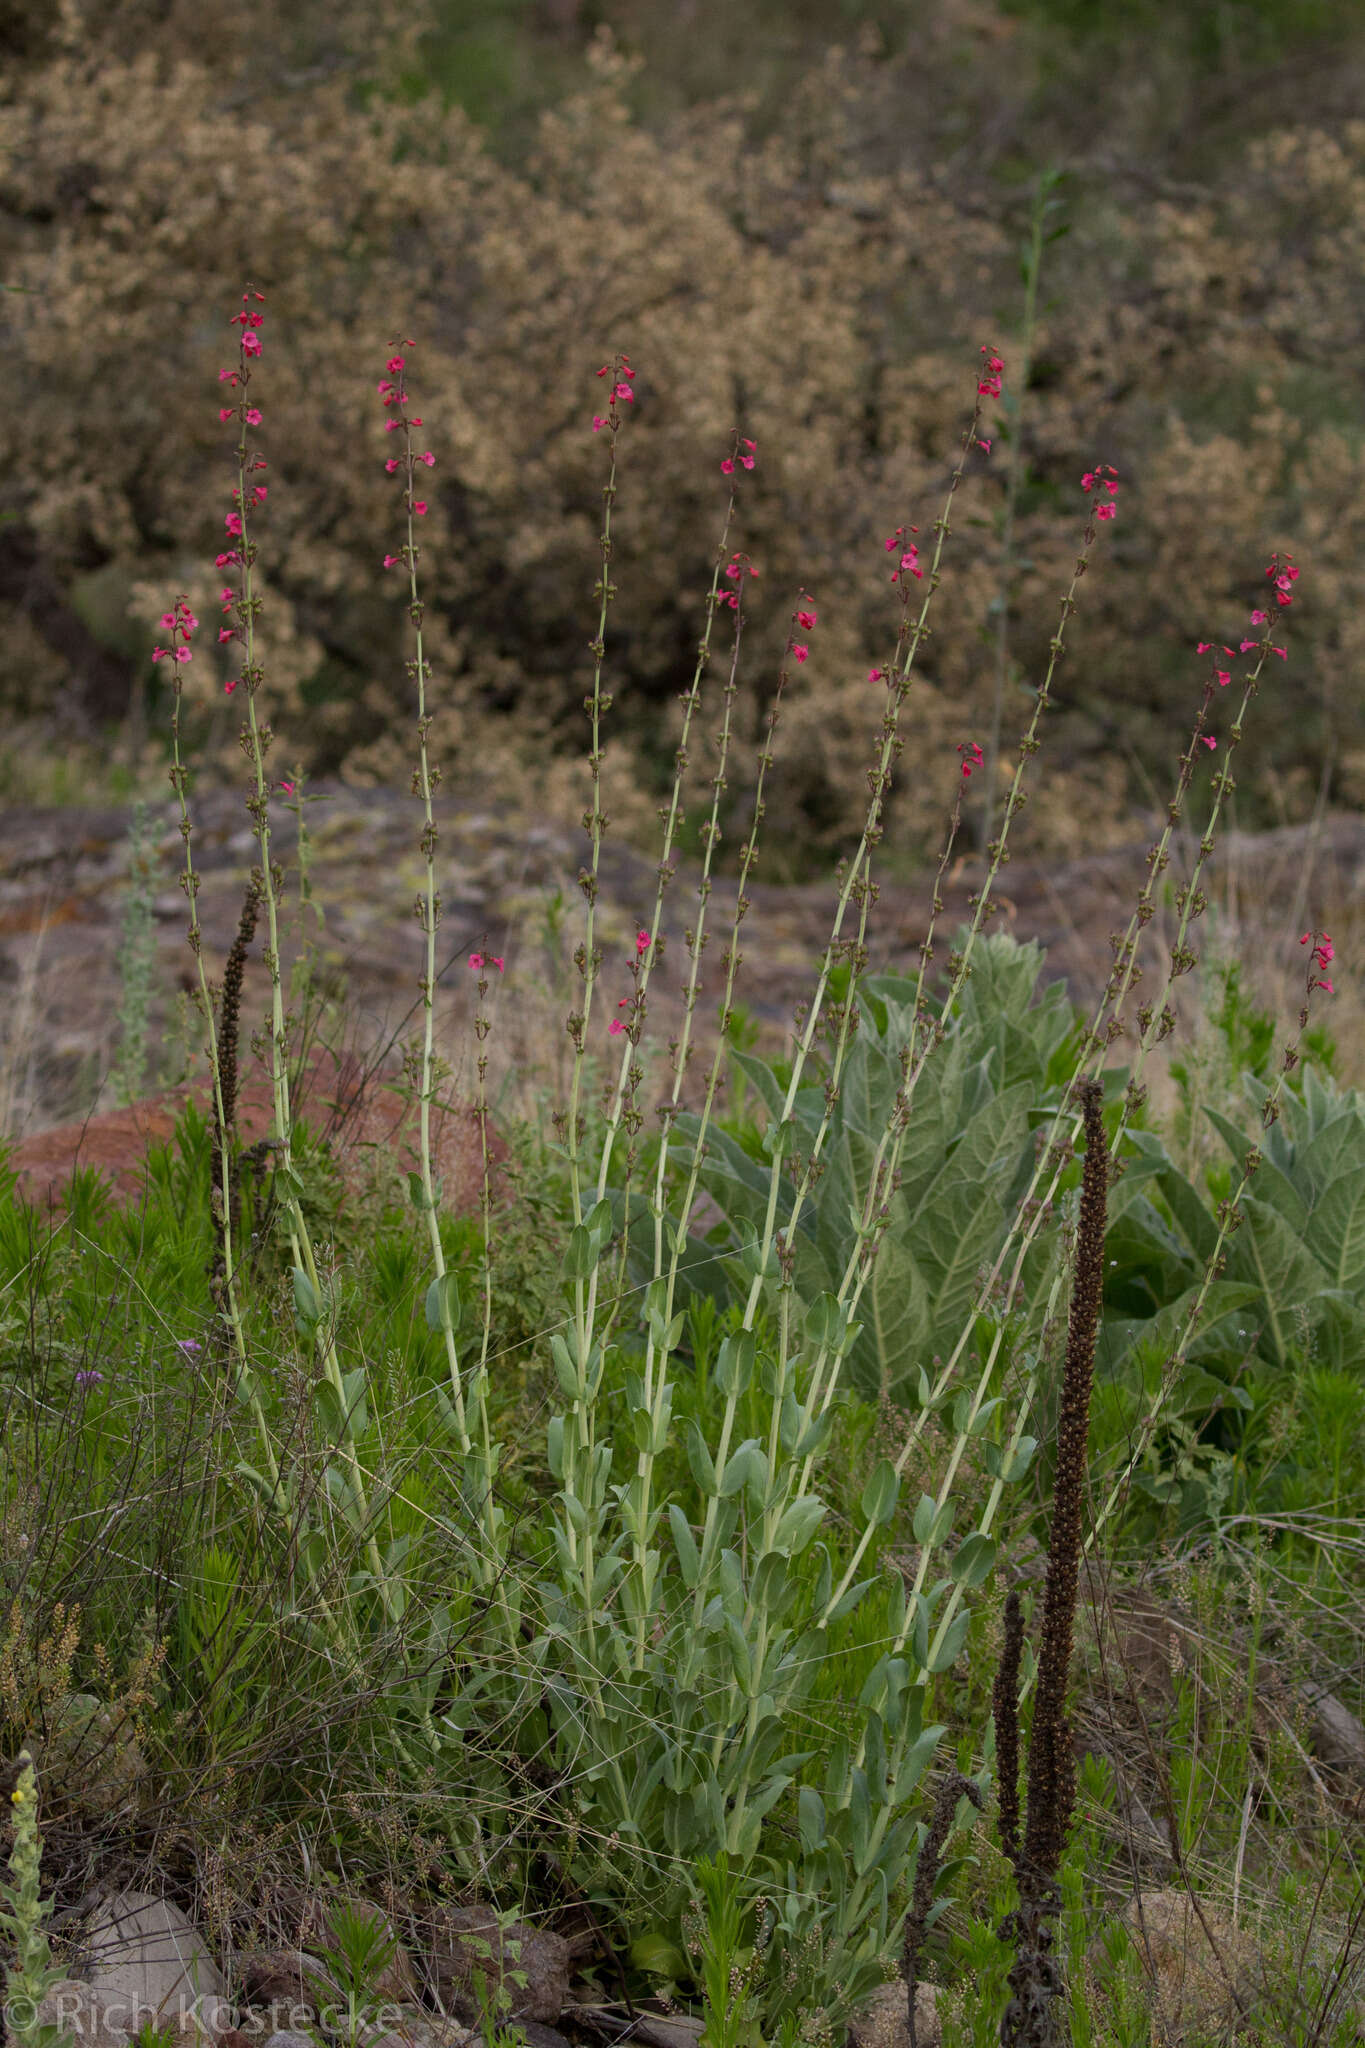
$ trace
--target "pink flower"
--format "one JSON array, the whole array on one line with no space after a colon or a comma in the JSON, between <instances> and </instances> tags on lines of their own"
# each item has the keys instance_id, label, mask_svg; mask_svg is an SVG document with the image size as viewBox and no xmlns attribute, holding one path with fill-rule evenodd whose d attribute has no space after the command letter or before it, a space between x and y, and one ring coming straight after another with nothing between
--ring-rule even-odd
<instances>
[{"instance_id":1,"label":"pink flower","mask_svg":"<svg viewBox=\"0 0 1365 2048\"><path fill-rule=\"evenodd\" d=\"M619 1017L611 1018L608 1029L611 1036L621 1035L626 1029L624 1022Z\"/></svg>"},{"instance_id":2,"label":"pink flower","mask_svg":"<svg viewBox=\"0 0 1365 2048\"><path fill-rule=\"evenodd\" d=\"M243 533L243 527L240 515L234 512L225 516L225 529L230 536L241 537Z\"/></svg>"},{"instance_id":3,"label":"pink flower","mask_svg":"<svg viewBox=\"0 0 1365 2048\"><path fill-rule=\"evenodd\" d=\"M241 678L235 678L225 682L224 687L224 693L230 695L235 691Z\"/></svg>"},{"instance_id":4,"label":"pink flower","mask_svg":"<svg viewBox=\"0 0 1365 2048\"><path fill-rule=\"evenodd\" d=\"M235 550L220 554L215 557L215 566L221 568L225 566L241 564L241 554Z\"/></svg>"},{"instance_id":5,"label":"pink flower","mask_svg":"<svg viewBox=\"0 0 1365 2048\"><path fill-rule=\"evenodd\" d=\"M1116 516L1116 506L1111 502L1099 505L1095 509L1095 517L1101 521L1110 521Z\"/></svg>"},{"instance_id":6,"label":"pink flower","mask_svg":"<svg viewBox=\"0 0 1365 2048\"><path fill-rule=\"evenodd\" d=\"M225 422L235 417L235 408L220 408L219 415L220 422Z\"/></svg>"},{"instance_id":7,"label":"pink flower","mask_svg":"<svg viewBox=\"0 0 1365 2048\"><path fill-rule=\"evenodd\" d=\"M400 459L395 457L386 459L384 466L387 473L391 475L397 472L400 465Z\"/></svg>"},{"instance_id":8,"label":"pink flower","mask_svg":"<svg viewBox=\"0 0 1365 2048\"><path fill-rule=\"evenodd\" d=\"M416 516L425 516L429 508L426 501L415 501L412 508L413 511Z\"/></svg>"},{"instance_id":9,"label":"pink flower","mask_svg":"<svg viewBox=\"0 0 1365 2048\"><path fill-rule=\"evenodd\" d=\"M295 783L291 781L282 780L278 785L280 792L291 795L295 793L296 787Z\"/></svg>"},{"instance_id":10,"label":"pink flower","mask_svg":"<svg viewBox=\"0 0 1365 2048\"><path fill-rule=\"evenodd\" d=\"M1220 687L1225 687L1231 682L1231 672L1227 670L1215 669L1215 679Z\"/></svg>"},{"instance_id":11,"label":"pink flower","mask_svg":"<svg viewBox=\"0 0 1365 2048\"><path fill-rule=\"evenodd\" d=\"M987 453L991 451L992 442L990 438L978 437L976 444L980 449Z\"/></svg>"},{"instance_id":12,"label":"pink flower","mask_svg":"<svg viewBox=\"0 0 1365 2048\"><path fill-rule=\"evenodd\" d=\"M182 603L177 608L179 620L183 630L188 634L196 630L199 622L186 605Z\"/></svg>"},{"instance_id":13,"label":"pink flower","mask_svg":"<svg viewBox=\"0 0 1365 2048\"><path fill-rule=\"evenodd\" d=\"M977 742L958 743L957 750L962 759L961 772L964 780L969 780L974 769L981 766L984 760L983 750Z\"/></svg>"},{"instance_id":14,"label":"pink flower","mask_svg":"<svg viewBox=\"0 0 1365 2048\"><path fill-rule=\"evenodd\" d=\"M394 355L386 361L386 368L394 376L405 368L405 358L400 355Z\"/></svg>"},{"instance_id":15,"label":"pink flower","mask_svg":"<svg viewBox=\"0 0 1365 2048\"><path fill-rule=\"evenodd\" d=\"M618 400L632 404L634 395L628 383L620 382L614 388L612 394L613 400Z\"/></svg>"},{"instance_id":16,"label":"pink flower","mask_svg":"<svg viewBox=\"0 0 1365 2048\"><path fill-rule=\"evenodd\" d=\"M1274 586L1277 604L1282 608L1287 608L1293 603L1292 588L1300 573L1289 554L1282 557L1277 550L1273 555L1265 573Z\"/></svg>"},{"instance_id":17,"label":"pink flower","mask_svg":"<svg viewBox=\"0 0 1365 2048\"><path fill-rule=\"evenodd\" d=\"M1335 957L1335 949L1329 934L1324 931L1305 932L1300 939L1300 945L1312 945L1311 961L1307 986L1309 994L1317 987L1330 995L1335 993L1334 984L1328 979L1323 978L1321 973Z\"/></svg>"},{"instance_id":18,"label":"pink flower","mask_svg":"<svg viewBox=\"0 0 1365 2048\"><path fill-rule=\"evenodd\" d=\"M1209 735L1199 735L1202 741L1211 751L1216 749L1217 744L1216 737Z\"/></svg>"},{"instance_id":19,"label":"pink flower","mask_svg":"<svg viewBox=\"0 0 1365 2048\"><path fill-rule=\"evenodd\" d=\"M244 355L250 358L260 357L261 352L261 343L259 338L255 333L245 332L242 336L240 345Z\"/></svg>"},{"instance_id":20,"label":"pink flower","mask_svg":"<svg viewBox=\"0 0 1365 2048\"><path fill-rule=\"evenodd\" d=\"M239 373L235 370L224 368L218 374L219 383L227 382L234 388L239 384Z\"/></svg>"},{"instance_id":21,"label":"pink flower","mask_svg":"<svg viewBox=\"0 0 1365 2048\"><path fill-rule=\"evenodd\" d=\"M1250 615L1250 622L1254 625L1266 625L1268 621L1268 613L1263 609L1254 609Z\"/></svg>"},{"instance_id":22,"label":"pink flower","mask_svg":"<svg viewBox=\"0 0 1365 2048\"><path fill-rule=\"evenodd\" d=\"M874 667L868 671L868 682L875 683L883 679L884 671L879 667Z\"/></svg>"},{"instance_id":23,"label":"pink flower","mask_svg":"<svg viewBox=\"0 0 1365 2048\"><path fill-rule=\"evenodd\" d=\"M218 644L222 645L238 637L236 628L220 628L218 635Z\"/></svg>"},{"instance_id":24,"label":"pink flower","mask_svg":"<svg viewBox=\"0 0 1365 2048\"><path fill-rule=\"evenodd\" d=\"M383 567L387 569L400 563L401 559L400 555L386 554L383 558Z\"/></svg>"},{"instance_id":25,"label":"pink flower","mask_svg":"<svg viewBox=\"0 0 1365 2048\"><path fill-rule=\"evenodd\" d=\"M732 475L735 470L735 463L732 458L726 457L720 465L721 473L727 475Z\"/></svg>"},{"instance_id":26,"label":"pink flower","mask_svg":"<svg viewBox=\"0 0 1365 2048\"><path fill-rule=\"evenodd\" d=\"M742 455L739 459L741 466L751 472L755 466L755 458L751 455Z\"/></svg>"},{"instance_id":27,"label":"pink flower","mask_svg":"<svg viewBox=\"0 0 1365 2048\"><path fill-rule=\"evenodd\" d=\"M268 487L263 485L253 486L253 498L258 505L266 500L268 493Z\"/></svg>"},{"instance_id":28,"label":"pink flower","mask_svg":"<svg viewBox=\"0 0 1365 2048\"><path fill-rule=\"evenodd\" d=\"M1197 653L1202 654L1212 649L1213 643L1207 642L1197 643Z\"/></svg>"},{"instance_id":29,"label":"pink flower","mask_svg":"<svg viewBox=\"0 0 1365 2048\"><path fill-rule=\"evenodd\" d=\"M176 614L171 610L160 616L159 625L168 632L173 632L177 622Z\"/></svg>"},{"instance_id":30,"label":"pink flower","mask_svg":"<svg viewBox=\"0 0 1365 2048\"><path fill-rule=\"evenodd\" d=\"M504 970L504 958L500 956L490 956L491 960L491 965L501 974Z\"/></svg>"},{"instance_id":31,"label":"pink flower","mask_svg":"<svg viewBox=\"0 0 1365 2048\"><path fill-rule=\"evenodd\" d=\"M433 452L427 451L417 455L415 459L429 468L433 467L436 459Z\"/></svg>"},{"instance_id":32,"label":"pink flower","mask_svg":"<svg viewBox=\"0 0 1365 2048\"><path fill-rule=\"evenodd\" d=\"M792 652L798 664L804 663L808 658L809 646L801 644L793 644Z\"/></svg>"},{"instance_id":33,"label":"pink flower","mask_svg":"<svg viewBox=\"0 0 1365 2048\"><path fill-rule=\"evenodd\" d=\"M805 630L810 630L816 626L818 615L813 611L798 611L796 616L798 625Z\"/></svg>"},{"instance_id":34,"label":"pink flower","mask_svg":"<svg viewBox=\"0 0 1365 2048\"><path fill-rule=\"evenodd\" d=\"M263 415L260 409L256 407L247 407L244 415L246 423L253 426L259 426L262 422Z\"/></svg>"},{"instance_id":35,"label":"pink flower","mask_svg":"<svg viewBox=\"0 0 1365 2048\"><path fill-rule=\"evenodd\" d=\"M637 957L643 955L651 943L649 933L641 928L637 933L636 940L636 949Z\"/></svg>"},{"instance_id":36,"label":"pink flower","mask_svg":"<svg viewBox=\"0 0 1365 2048\"><path fill-rule=\"evenodd\" d=\"M599 432L610 423L604 416L593 415L592 425L594 433Z\"/></svg>"},{"instance_id":37,"label":"pink flower","mask_svg":"<svg viewBox=\"0 0 1365 2048\"><path fill-rule=\"evenodd\" d=\"M484 956L479 952L471 952L468 958L468 964L471 969L477 970L482 968L484 964Z\"/></svg>"},{"instance_id":38,"label":"pink flower","mask_svg":"<svg viewBox=\"0 0 1365 2048\"><path fill-rule=\"evenodd\" d=\"M1255 650L1259 643L1251 639L1244 639L1240 644L1240 651L1244 653Z\"/></svg>"}]
</instances>

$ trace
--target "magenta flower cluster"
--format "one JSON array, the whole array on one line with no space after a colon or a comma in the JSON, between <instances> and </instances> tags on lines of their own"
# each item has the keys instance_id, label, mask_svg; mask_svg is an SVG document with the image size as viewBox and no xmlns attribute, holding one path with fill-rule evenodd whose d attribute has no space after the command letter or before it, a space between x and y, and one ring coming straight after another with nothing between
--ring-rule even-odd
<instances>
[{"instance_id":1,"label":"magenta flower cluster","mask_svg":"<svg viewBox=\"0 0 1365 2048\"><path fill-rule=\"evenodd\" d=\"M628 357L623 354L612 363L604 364L595 374L600 379L612 379L607 413L593 415L592 432L597 433L608 427L614 427L617 423L615 408L620 404L633 404L635 395L632 386L636 373L629 363Z\"/></svg>"},{"instance_id":2,"label":"magenta flower cluster","mask_svg":"<svg viewBox=\"0 0 1365 2048\"><path fill-rule=\"evenodd\" d=\"M403 474L405 506L413 517L425 517L430 509L428 501L416 497L415 469L419 465L432 469L436 459L433 452L418 450L412 444L412 429L423 427L423 417L407 413L408 396L405 379L407 358L396 350L410 348L414 345L410 339L403 339L386 361L387 377L378 381L376 389L383 408L391 414L384 424L386 433L405 432L405 454L387 458L383 465L388 475ZM409 558L410 550L406 545L395 553L386 553L382 559L385 570L399 565Z\"/></svg>"},{"instance_id":3,"label":"magenta flower cluster","mask_svg":"<svg viewBox=\"0 0 1365 2048\"><path fill-rule=\"evenodd\" d=\"M635 959L634 970L638 975L638 965L649 948L651 942L649 933L642 928L637 931L635 943ZM608 1027L609 1035L620 1035L626 1031L628 1025L620 1016L611 1018ZM629 1007L633 999L627 996L618 1000L618 1011Z\"/></svg>"},{"instance_id":4,"label":"magenta flower cluster","mask_svg":"<svg viewBox=\"0 0 1365 2048\"><path fill-rule=\"evenodd\" d=\"M733 475L737 464L745 470L751 471L755 468L757 443L753 440L741 437L736 440L734 454L722 460L720 466L721 472L726 475Z\"/></svg>"},{"instance_id":5,"label":"magenta flower cluster","mask_svg":"<svg viewBox=\"0 0 1365 2048\"><path fill-rule=\"evenodd\" d=\"M1088 494L1096 490L1102 490L1108 494L1108 500L1095 505L1095 517L1101 521L1110 521L1116 516L1116 507L1113 501L1118 491L1118 474L1114 468L1105 464L1083 474L1081 484L1083 491Z\"/></svg>"},{"instance_id":6,"label":"magenta flower cluster","mask_svg":"<svg viewBox=\"0 0 1365 2048\"><path fill-rule=\"evenodd\" d=\"M897 584L903 575L908 574L919 580L923 579L924 571L919 562L919 551L915 542L905 540L907 529L903 526L897 528L894 533L885 540L884 547L887 552L899 551L899 563L889 579L893 585ZM912 525L908 530L910 534L918 534L919 528Z\"/></svg>"},{"instance_id":7,"label":"magenta flower cluster","mask_svg":"<svg viewBox=\"0 0 1365 2048\"><path fill-rule=\"evenodd\" d=\"M1302 934L1300 941L1301 946L1312 945L1308 986L1308 990L1321 989L1330 995L1336 993L1331 979L1324 978L1325 971L1335 956L1335 949L1329 934L1324 931L1315 931Z\"/></svg>"}]
</instances>

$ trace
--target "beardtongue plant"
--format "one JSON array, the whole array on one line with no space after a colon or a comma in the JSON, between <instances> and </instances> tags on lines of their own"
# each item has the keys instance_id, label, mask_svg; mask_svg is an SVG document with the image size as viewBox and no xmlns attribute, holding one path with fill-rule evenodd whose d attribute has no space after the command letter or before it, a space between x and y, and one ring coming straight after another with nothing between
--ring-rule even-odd
<instances>
[{"instance_id":1,"label":"beardtongue plant","mask_svg":"<svg viewBox=\"0 0 1365 2048\"><path fill-rule=\"evenodd\" d=\"M552 1520L544 1541L517 1531L501 1494L508 1458L490 1404L490 1260L496 1255L482 1049L491 954L476 953L485 1243L480 1316L466 1318L443 1238L430 1118L445 1076L435 1048L438 829L419 568L420 470L436 466L409 408L407 342L395 346L378 387L407 536L383 567L407 574L421 810L422 1024L405 1066L420 1113L420 1167L409 1184L429 1258L425 1319L442 1358L427 1434L446 1448L465 1578L430 1600L418 1542L398 1528L365 1366L344 1368L338 1296L311 1236L294 1146L279 928L280 869L272 854L253 525L266 499L247 388L261 356L259 294L244 297L230 419L238 434L220 644L242 644L243 725L271 1006L257 1045L272 1075L278 1199L328 1522L296 1474L245 1332L229 1163L230 1079L203 981L220 1134L221 1318L260 1456L240 1466L313 1586L317 1641L334 1657L420 1613L427 1633L395 1635L395 1756L423 1784L437 1772L463 1877L484 1879L487 1843L516 1837L507 1800L486 1791L490 1757L542 1752L553 1788L534 1816L576 1884L623 1914L641 1966L682 1981L693 1868L724 1869L730 1934L746 1941L745 1992L764 2030L832 2025L885 1975L900 1939L941 1728L932 1719L934 1684L963 1650L971 1595L992 1573L1001 1500L1029 1471L1037 1445L1029 1429L1066 1280L1072 1155L1082 1085L1100 1076L1136 982L1138 949L1228 669L1210 676L1141 896L1089 1032L1077 1036L1055 1004L1030 1015L986 926L1081 583L1118 506L1114 471L1086 471L1084 531L971 919L934 991L932 930L910 979L868 976L874 863L914 671L928 629L957 497L1004 367L992 348L925 558L910 526L886 540L901 614L893 651L871 674L887 693L860 840L841 869L829 939L788 1062L739 1061L767 1110L757 1158L717 1127L775 731L787 692L809 661L820 608L799 592L782 648L719 972L721 1035L698 1088L686 1091L703 977L749 588L759 571L732 539L759 448L737 432L720 465L728 492L664 823L655 902L628 947L622 981L608 984L599 918L612 545L622 431L634 402L635 369L619 354L597 372L606 392L592 421L606 460L590 696L588 843L568 1096L557 1122L573 1210L563 1271L564 1322L548 1336L557 1407L545 1437ZM645 1027L708 673L723 669L683 1004L656 1140L642 1141ZM1109 1143L1136 1188L1144 1162L1125 1141L1150 1050L1168 1032L1243 716L1272 646L1264 628L1223 753L1159 1001L1138 1010L1138 1044ZM888 1379L912 1414L902 1447L870 1473L850 1528L834 1526L831 1445L845 1388ZM183 600L167 616L192 946L201 953L177 710L196 620ZM855 1651L860 1688L826 1728L810 1703ZM963 741L939 878L947 871L979 745ZM734 1228L715 1244L688 1228L705 1189ZM988 1482L971 1528L956 1527L965 1467ZM1047 1076L1041 1100L1009 1067L1025 1038ZM1173 1357L1208 1304L1233 1203ZM455 1613L462 1617L460 1679L453 1701L447 1666ZM603 1058L612 1062L590 1142L590 1095ZM1283 609L1296 572L1275 562L1271 580ZM902 1498L911 1472L931 1474L917 1501ZM906 1217L939 1236L927 1252Z\"/></svg>"}]
</instances>

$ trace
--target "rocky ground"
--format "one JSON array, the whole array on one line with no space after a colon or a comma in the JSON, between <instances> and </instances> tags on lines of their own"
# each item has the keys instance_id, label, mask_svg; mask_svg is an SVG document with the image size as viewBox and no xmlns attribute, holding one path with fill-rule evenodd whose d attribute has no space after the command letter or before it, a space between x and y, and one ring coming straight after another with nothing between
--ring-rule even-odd
<instances>
[{"instance_id":1,"label":"rocky ground","mask_svg":"<svg viewBox=\"0 0 1365 2048\"><path fill-rule=\"evenodd\" d=\"M117 1041L120 933L129 867L129 813L122 808L8 808L0 818L0 1127L16 1140L112 1105L108 1077ZM568 1055L563 1023L578 982L571 958L581 930L582 898L576 882L587 842L577 823L481 808L467 800L445 806L438 857L443 908L439 1015L458 1090L470 1074L472 981L467 954L482 948L507 962L491 993L494 1028L489 1044L494 1093L520 1107L530 1071L555 1073ZM423 964L423 937L412 910L423 879L417 805L407 792L322 786L308 809L313 893L325 921L298 914L295 816L275 811L276 849L290 871L286 960L305 938L315 947L315 982L340 1003L330 1033L369 1057L409 1026ZM1365 819L1338 816L1315 837L1305 828L1231 837L1219 846L1210 891L1252 939L1289 952L1289 923L1325 921L1318 904L1351 905L1365 890ZM1109 932L1125 922L1143 877L1146 842L1075 862L1013 861L1000 877L998 926L1048 947L1048 970L1093 996L1109 968ZM764 1044L780 1045L828 932L833 881L796 887L753 885L738 992ZM147 1092L177 1077L198 1025L182 1004L193 983L176 807L169 799L150 813L155 950ZM240 791L220 789L196 797L194 845L207 962L215 979L232 941L255 848ZM651 859L608 837L603 848L599 938L604 947L603 1020L626 991L635 931L652 913L656 878ZM927 926L933 880L883 885L872 919L871 952L874 969L913 970ZM681 867L665 899L666 958L651 987L651 1030L662 1044L680 1023L685 931L695 918L697 869ZM712 1039L734 881L718 881L712 901L706 985L697 1010L699 1037ZM959 862L945 890L941 953L980 881L980 866ZM258 941L249 971L244 1018L257 1025L266 1007Z\"/></svg>"}]
</instances>

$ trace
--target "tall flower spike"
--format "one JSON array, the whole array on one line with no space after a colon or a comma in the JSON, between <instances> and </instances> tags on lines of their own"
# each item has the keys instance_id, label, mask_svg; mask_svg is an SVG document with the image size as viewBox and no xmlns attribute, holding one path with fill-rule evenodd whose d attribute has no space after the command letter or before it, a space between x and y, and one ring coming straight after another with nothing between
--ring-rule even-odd
<instances>
[{"instance_id":1,"label":"tall flower spike","mask_svg":"<svg viewBox=\"0 0 1365 2048\"><path fill-rule=\"evenodd\" d=\"M1072 1654L1086 1480L1089 1416L1103 1283L1109 1153L1102 1120L1103 1084L1091 1079L1078 1090L1086 1138L1074 1274L1058 1421L1054 1499L1038 1660L1038 1680L1030 1742L1024 1839L1015 1863L1019 1905L1001 1930L1014 1942L1015 1961L1008 1978L1012 1994L1001 2027L1002 2048L1062 2048L1069 2037L1060 1964L1055 1952L1061 1900L1058 1874L1074 1804L1075 1768L1066 1704Z\"/></svg>"}]
</instances>

